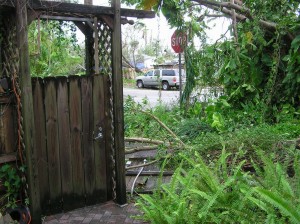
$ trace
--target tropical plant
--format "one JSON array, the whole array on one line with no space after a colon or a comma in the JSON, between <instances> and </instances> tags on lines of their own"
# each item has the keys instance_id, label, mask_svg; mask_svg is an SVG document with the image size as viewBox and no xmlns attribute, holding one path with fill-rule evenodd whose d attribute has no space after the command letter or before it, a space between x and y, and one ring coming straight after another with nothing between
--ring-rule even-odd
<instances>
[{"instance_id":1,"label":"tropical plant","mask_svg":"<svg viewBox=\"0 0 300 224\"><path fill-rule=\"evenodd\" d=\"M291 157L286 157L286 161L293 161L292 168L295 174L291 177L287 177L287 169L291 163L275 162L266 155L262 153L258 153L258 157L264 164L252 162L257 172L255 173L250 173L243 170L245 162L242 151L235 155L226 152L223 147L222 153L219 159L206 164L200 156L195 154L193 159L182 154L182 164L176 171L169 184L162 184L153 195L142 195L137 204L144 212L143 218L152 223L244 223L299 223L300 219L299 207L300 205L299 200L300 196L299 191L299 176L295 176L300 171L299 166L299 152L293 152Z\"/></svg>"}]
</instances>

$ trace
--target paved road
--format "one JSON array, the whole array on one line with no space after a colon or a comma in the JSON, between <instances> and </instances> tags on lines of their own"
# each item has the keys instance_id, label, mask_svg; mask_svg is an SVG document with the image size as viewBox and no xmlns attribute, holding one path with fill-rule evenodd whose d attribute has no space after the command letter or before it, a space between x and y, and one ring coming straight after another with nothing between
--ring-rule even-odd
<instances>
[{"instance_id":1,"label":"paved road","mask_svg":"<svg viewBox=\"0 0 300 224\"><path fill-rule=\"evenodd\" d=\"M124 88L124 99L128 96L130 96L134 98L135 102L137 102L142 103L143 99L147 98L149 102L151 107L155 106L155 105L159 104L159 93L160 91L156 89L146 89L128 88ZM163 104L168 104L166 105L174 104L174 103L178 104L179 98L179 91L177 90L170 90L166 91L161 91L161 100Z\"/></svg>"}]
</instances>

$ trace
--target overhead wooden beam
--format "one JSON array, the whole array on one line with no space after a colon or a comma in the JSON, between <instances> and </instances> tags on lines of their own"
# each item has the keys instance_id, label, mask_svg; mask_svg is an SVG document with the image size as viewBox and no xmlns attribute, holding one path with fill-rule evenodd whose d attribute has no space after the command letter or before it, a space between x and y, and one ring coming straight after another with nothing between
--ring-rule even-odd
<instances>
[{"instance_id":1,"label":"overhead wooden beam","mask_svg":"<svg viewBox=\"0 0 300 224\"><path fill-rule=\"evenodd\" d=\"M35 12L33 13L31 9L29 18L31 22L32 18L33 20L39 18L43 20L53 20L64 21L79 22L83 22L88 23L88 25L92 28L93 28L93 24L92 23L94 19L92 18L79 18L67 16L56 16L46 15L44 14L40 15ZM113 28L113 18L112 16L104 15L103 16L99 16L98 20L99 19L103 20L110 28ZM126 19L128 18L123 17L121 19L121 24L128 24L133 25L135 21L131 20ZM36 16L33 18L34 14Z\"/></svg>"},{"instance_id":2,"label":"overhead wooden beam","mask_svg":"<svg viewBox=\"0 0 300 224\"><path fill-rule=\"evenodd\" d=\"M90 5L84 5L80 4L68 3L48 1L36 1L38 2L33 2L31 6L30 6L33 10L40 11L44 11L48 13L48 15L56 15L58 16L63 15L66 13L70 13L79 14L81 15L77 15L78 17L83 16L81 17L89 16L94 15L92 16L110 15L114 15L114 9L111 7L98 6ZM138 10L130 9L120 9L120 15L125 17L146 18L154 18L155 16L155 12L151 11ZM4 0L0 0L0 5L1 3Z\"/></svg>"},{"instance_id":3,"label":"overhead wooden beam","mask_svg":"<svg viewBox=\"0 0 300 224\"><path fill-rule=\"evenodd\" d=\"M44 12L50 15L63 16L66 14L75 14L71 16L78 17L86 17L88 16L92 18L95 16L110 15L112 16L114 13L113 7L109 7L90 5L85 5L73 3L69 3L49 1L42 1L36 0L30 2L28 7L30 10L34 10L39 13ZM142 10L129 9L121 8L121 16L127 17L140 18L155 18L155 12ZM0 0L0 8L15 7L17 0Z\"/></svg>"},{"instance_id":4,"label":"overhead wooden beam","mask_svg":"<svg viewBox=\"0 0 300 224\"><path fill-rule=\"evenodd\" d=\"M23 126L24 136L23 134L23 139L25 147L26 158L27 172L27 180L29 193L30 207L30 211L32 215L32 223L41 223L41 212L39 184L37 179L38 175L38 171L36 154L35 139L35 126L33 112L33 106L32 87L29 64L28 36L27 9L26 10L27 0L18 0L16 3L16 7L17 35L17 43L19 54L19 68L18 75L20 79L21 97L22 106Z\"/></svg>"},{"instance_id":5,"label":"overhead wooden beam","mask_svg":"<svg viewBox=\"0 0 300 224\"><path fill-rule=\"evenodd\" d=\"M77 21L81 22L92 21L92 19L90 18L79 18L67 16L56 16L44 15L40 15L39 18L45 20L52 20L67 21L73 21L73 22Z\"/></svg>"},{"instance_id":6,"label":"overhead wooden beam","mask_svg":"<svg viewBox=\"0 0 300 224\"><path fill-rule=\"evenodd\" d=\"M120 4L120 0L112 0L112 6L114 9L114 15L112 41L112 61L113 63L112 68L113 76L112 80L113 90L113 99L114 103L113 107L114 111L114 127L115 151L115 155L116 181L116 202L121 205L127 204L126 193L125 168L125 156L124 133L124 121L123 98L123 88L122 65L122 58L121 35L121 25Z\"/></svg>"}]
</instances>

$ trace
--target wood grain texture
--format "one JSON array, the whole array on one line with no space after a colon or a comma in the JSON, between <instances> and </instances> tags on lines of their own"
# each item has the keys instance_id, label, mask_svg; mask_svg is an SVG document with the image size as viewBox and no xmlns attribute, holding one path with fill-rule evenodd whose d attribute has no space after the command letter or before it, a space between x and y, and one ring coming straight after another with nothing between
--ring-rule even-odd
<instances>
[{"instance_id":1,"label":"wood grain texture","mask_svg":"<svg viewBox=\"0 0 300 224\"><path fill-rule=\"evenodd\" d=\"M125 157L124 134L124 121L123 98L123 89L122 68L122 63L121 56L122 58L121 37L121 33L120 10L120 0L112 0L112 6L114 9L114 27L112 40L113 42L112 57L113 67L112 65L113 77L113 83L112 81L113 88L113 92L114 106L113 104L114 112L114 129L115 149L116 153L115 157L116 165L116 191L117 195L116 202L122 205L127 203L126 194L125 171Z\"/></svg>"},{"instance_id":2,"label":"wood grain texture","mask_svg":"<svg viewBox=\"0 0 300 224\"><path fill-rule=\"evenodd\" d=\"M63 206L63 210L66 211L73 209L72 203L73 199L72 198L73 187L72 176L71 144L70 133L70 114L69 105L68 98L69 100L68 93L68 87L67 78L63 78L58 80L57 91L57 108L58 118L59 148L60 156L61 182L62 190Z\"/></svg>"},{"instance_id":3,"label":"wood grain texture","mask_svg":"<svg viewBox=\"0 0 300 224\"><path fill-rule=\"evenodd\" d=\"M82 143L82 124L81 117L82 119L81 106L81 87L80 80L76 77L70 78L69 97L70 119L70 130L71 146L72 168L73 190L73 200L72 205L77 208L85 205L85 191L84 180L83 151L84 146Z\"/></svg>"},{"instance_id":4,"label":"wood grain texture","mask_svg":"<svg viewBox=\"0 0 300 224\"><path fill-rule=\"evenodd\" d=\"M0 101L0 155L3 154L8 154L16 151L16 143L17 137L15 125L15 120L14 113L15 115L14 107L15 107L12 103L13 96L12 95L5 97L1 97L2 101Z\"/></svg>"},{"instance_id":5,"label":"wood grain texture","mask_svg":"<svg viewBox=\"0 0 300 224\"><path fill-rule=\"evenodd\" d=\"M40 188L40 193L41 207L42 211L46 211L48 213L50 197L49 188L48 162L47 155L46 135L45 112L43 94L43 89L44 87L41 79L38 80L37 79L33 88L33 97L34 113L35 121L36 137L35 135L36 146L35 144L37 155L37 167L39 171L38 176L38 180Z\"/></svg>"},{"instance_id":6,"label":"wood grain texture","mask_svg":"<svg viewBox=\"0 0 300 224\"><path fill-rule=\"evenodd\" d=\"M23 126L22 128L24 132L23 139L25 148L27 171L28 190L30 202L30 209L32 214L32 223L40 223L41 210L40 199L39 184L37 178L38 174L35 141L35 123L33 115L33 105L32 86L30 73L29 58L28 39L27 6L27 0L17 0L16 3L16 19L17 43L17 47L19 58L19 68L16 74L10 74L13 75L18 75L21 92L21 96L22 108L21 110L23 119Z\"/></svg>"},{"instance_id":7,"label":"wood grain texture","mask_svg":"<svg viewBox=\"0 0 300 224\"><path fill-rule=\"evenodd\" d=\"M107 184L106 178L107 180L106 173L106 162L105 139L105 103L104 96L105 98L104 91L104 80L103 75L97 75L93 77L93 122L94 140L95 162L95 178L96 183L95 190L96 197L98 198L99 202L103 202L107 200L107 187L106 182Z\"/></svg>"},{"instance_id":8,"label":"wood grain texture","mask_svg":"<svg viewBox=\"0 0 300 224\"><path fill-rule=\"evenodd\" d=\"M62 208L61 205L61 182L60 159L59 147L58 126L57 103L56 87L55 82L50 80L49 81L45 80L45 101L46 123L46 128L48 161L49 182L50 194L50 198L51 212L55 213L56 212L60 212Z\"/></svg>"},{"instance_id":9,"label":"wood grain texture","mask_svg":"<svg viewBox=\"0 0 300 224\"><path fill-rule=\"evenodd\" d=\"M93 145L93 119L92 90L92 86L91 77L84 77L81 81L82 108L82 142L84 161L84 166L85 180L84 178L86 197L86 204L88 205L95 204L97 200L93 195L93 192L95 188L95 155Z\"/></svg>"}]
</instances>

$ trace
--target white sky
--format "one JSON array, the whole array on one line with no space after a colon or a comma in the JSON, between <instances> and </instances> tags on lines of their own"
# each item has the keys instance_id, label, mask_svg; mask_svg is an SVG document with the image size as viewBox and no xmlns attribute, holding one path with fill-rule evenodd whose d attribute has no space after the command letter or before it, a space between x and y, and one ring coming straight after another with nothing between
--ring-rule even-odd
<instances>
[{"instance_id":1,"label":"white sky","mask_svg":"<svg viewBox=\"0 0 300 224\"><path fill-rule=\"evenodd\" d=\"M175 29L171 29L163 15L162 16L151 19L143 19L142 21L147 27L149 36L152 32L152 37L156 39L159 36L162 46L171 48L171 37ZM227 31L229 23L229 21L223 18L221 19L217 19L209 24L209 25L212 29L206 31L210 40L208 41L212 43L219 38L221 34L223 34ZM93 4L95 5L106 6L110 6L109 1L107 0L93 0ZM83 4L84 0L78 0L79 3ZM121 6L124 8L128 8L128 6L124 5ZM196 46L201 44L200 42L196 42ZM82 37L79 37L79 40L84 39L83 35Z\"/></svg>"}]
</instances>

